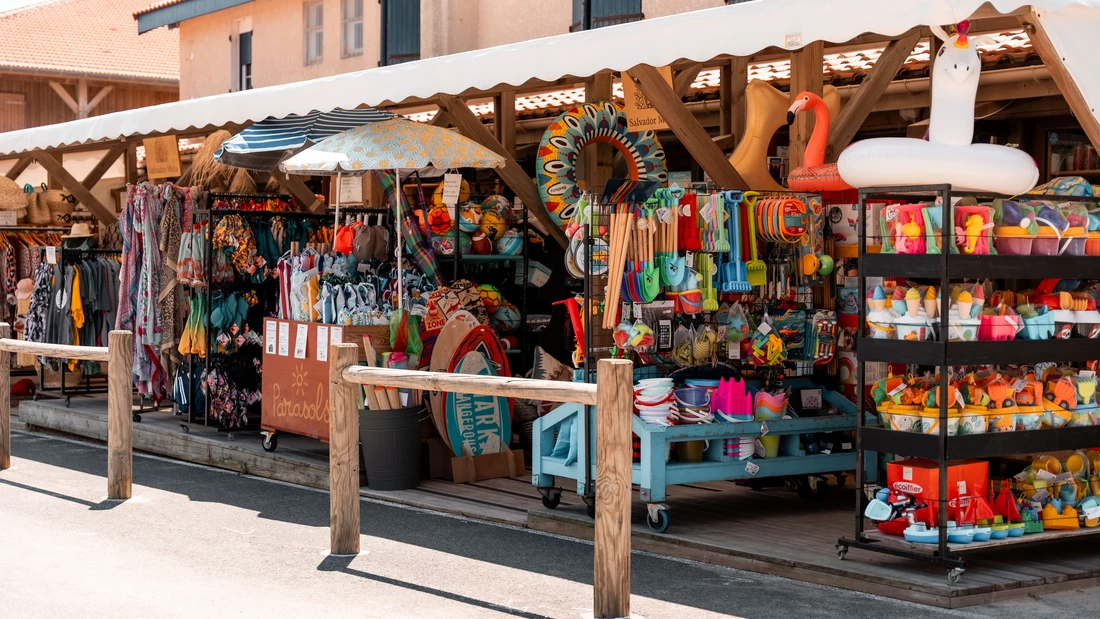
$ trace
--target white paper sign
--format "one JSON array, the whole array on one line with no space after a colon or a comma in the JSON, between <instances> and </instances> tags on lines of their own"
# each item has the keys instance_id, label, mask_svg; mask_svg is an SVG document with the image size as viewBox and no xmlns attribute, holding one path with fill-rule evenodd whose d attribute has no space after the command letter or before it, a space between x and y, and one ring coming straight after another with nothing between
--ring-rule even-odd
<instances>
[{"instance_id":1,"label":"white paper sign","mask_svg":"<svg viewBox=\"0 0 1100 619\"><path fill-rule=\"evenodd\" d=\"M290 328L290 324L286 322L279 323L278 336L278 354L281 356L289 356Z\"/></svg>"},{"instance_id":2,"label":"white paper sign","mask_svg":"<svg viewBox=\"0 0 1100 619\"><path fill-rule=\"evenodd\" d=\"M760 434L761 432L761 437L766 436L769 430L766 421L762 421L761 423L761 427Z\"/></svg>"},{"instance_id":3,"label":"white paper sign","mask_svg":"<svg viewBox=\"0 0 1100 619\"><path fill-rule=\"evenodd\" d=\"M1045 489L1040 489L1035 491L1034 495L1032 496L1032 500L1039 502L1045 501L1050 495L1049 491Z\"/></svg>"},{"instance_id":4,"label":"white paper sign","mask_svg":"<svg viewBox=\"0 0 1100 619\"><path fill-rule=\"evenodd\" d=\"M50 246L46 246L46 260L48 264L57 264L56 247Z\"/></svg>"},{"instance_id":5,"label":"white paper sign","mask_svg":"<svg viewBox=\"0 0 1100 619\"><path fill-rule=\"evenodd\" d=\"M442 200L445 205L452 206L456 205L459 201L461 190L461 184L462 178L460 174L450 173L444 175L444 182L442 194Z\"/></svg>"},{"instance_id":6,"label":"white paper sign","mask_svg":"<svg viewBox=\"0 0 1100 619\"><path fill-rule=\"evenodd\" d=\"M1084 509L1084 515L1086 519L1091 520L1095 519L1100 518L1100 506Z\"/></svg>"},{"instance_id":7,"label":"white paper sign","mask_svg":"<svg viewBox=\"0 0 1100 619\"><path fill-rule=\"evenodd\" d=\"M761 467L750 461L746 463L745 469L751 476L755 476L759 471Z\"/></svg>"},{"instance_id":8,"label":"white paper sign","mask_svg":"<svg viewBox=\"0 0 1100 619\"><path fill-rule=\"evenodd\" d=\"M1045 469L1040 469L1036 471L1036 478L1045 481L1053 481L1056 476Z\"/></svg>"},{"instance_id":9,"label":"white paper sign","mask_svg":"<svg viewBox=\"0 0 1100 619\"><path fill-rule=\"evenodd\" d=\"M758 326L758 330L761 334L765 336L772 332L772 327L766 322L761 321Z\"/></svg>"},{"instance_id":10,"label":"white paper sign","mask_svg":"<svg viewBox=\"0 0 1100 619\"><path fill-rule=\"evenodd\" d=\"M758 457L764 458L766 454L765 448L762 443L758 438L754 442L754 454Z\"/></svg>"},{"instance_id":11,"label":"white paper sign","mask_svg":"<svg viewBox=\"0 0 1100 619\"><path fill-rule=\"evenodd\" d=\"M268 354L276 354L277 344L277 325L275 320L267 320L265 323L265 352Z\"/></svg>"},{"instance_id":12,"label":"white paper sign","mask_svg":"<svg viewBox=\"0 0 1100 619\"><path fill-rule=\"evenodd\" d=\"M7 210L3 211L0 211L0 226L12 226L17 225L17 216L15 211L11 210Z\"/></svg>"},{"instance_id":13,"label":"white paper sign","mask_svg":"<svg viewBox=\"0 0 1100 619\"><path fill-rule=\"evenodd\" d=\"M298 324L296 330L294 357L300 359L305 359L307 347L309 324Z\"/></svg>"},{"instance_id":14,"label":"white paper sign","mask_svg":"<svg viewBox=\"0 0 1100 619\"><path fill-rule=\"evenodd\" d=\"M362 182L362 178L357 176L342 176L339 183L338 192L339 200L341 205L359 205L363 203Z\"/></svg>"},{"instance_id":15,"label":"white paper sign","mask_svg":"<svg viewBox=\"0 0 1100 619\"><path fill-rule=\"evenodd\" d=\"M325 326L318 326L316 336L316 357L318 361L326 362L328 358L329 340L329 327Z\"/></svg>"},{"instance_id":16,"label":"white paper sign","mask_svg":"<svg viewBox=\"0 0 1100 619\"><path fill-rule=\"evenodd\" d=\"M338 326L332 326L330 329L330 344L334 345L343 343L343 328Z\"/></svg>"}]
</instances>

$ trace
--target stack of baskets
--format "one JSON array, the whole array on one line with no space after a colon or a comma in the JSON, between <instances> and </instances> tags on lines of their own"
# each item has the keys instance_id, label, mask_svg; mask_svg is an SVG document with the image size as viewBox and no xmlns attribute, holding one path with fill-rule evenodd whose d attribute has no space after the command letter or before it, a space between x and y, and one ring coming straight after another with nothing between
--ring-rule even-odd
<instances>
[{"instance_id":1,"label":"stack of baskets","mask_svg":"<svg viewBox=\"0 0 1100 619\"><path fill-rule=\"evenodd\" d=\"M75 209L75 200L60 190L43 188L37 192L29 184L21 187L16 181L0 176L0 211L16 211L18 222L36 225L46 225L58 222L61 217L72 213Z\"/></svg>"}]
</instances>

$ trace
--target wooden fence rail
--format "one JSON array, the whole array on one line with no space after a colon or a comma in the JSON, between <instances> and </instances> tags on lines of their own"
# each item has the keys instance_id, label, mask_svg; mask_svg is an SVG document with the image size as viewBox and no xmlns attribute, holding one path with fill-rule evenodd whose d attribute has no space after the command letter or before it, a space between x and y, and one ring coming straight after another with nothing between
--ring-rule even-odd
<instances>
[{"instance_id":1,"label":"wooden fence rail","mask_svg":"<svg viewBox=\"0 0 1100 619\"><path fill-rule=\"evenodd\" d=\"M130 331L110 331L108 347L87 347L39 343L10 339L11 328L7 323L0 323L0 365L0 471L11 467L10 412L10 353L22 353L55 358L108 362L108 498L114 500L130 499L132 495L132 394L133 337Z\"/></svg>"},{"instance_id":2,"label":"wooden fence rail","mask_svg":"<svg viewBox=\"0 0 1100 619\"><path fill-rule=\"evenodd\" d=\"M370 385L532 399L598 406L597 421L597 468L593 595L595 617L629 617L630 537L632 370L631 361L606 359L598 361L597 385L504 377L488 377L357 366L357 347L353 344L334 344L330 351L330 552L337 555L358 554L360 547L359 477L357 385Z\"/></svg>"}]
</instances>

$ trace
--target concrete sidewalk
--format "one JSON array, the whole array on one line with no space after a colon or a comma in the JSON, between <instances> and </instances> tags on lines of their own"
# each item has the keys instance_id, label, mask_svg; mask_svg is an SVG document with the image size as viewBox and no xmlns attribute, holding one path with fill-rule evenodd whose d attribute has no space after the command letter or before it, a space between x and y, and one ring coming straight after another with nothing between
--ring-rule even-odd
<instances>
[{"instance_id":1,"label":"concrete sidewalk","mask_svg":"<svg viewBox=\"0 0 1100 619\"><path fill-rule=\"evenodd\" d=\"M13 469L0 473L0 613L6 619L51 617L111 618L290 617L519 617L536 619L591 616L592 546L584 542L364 500L362 507L362 554L354 558L328 557L328 495L323 492L153 457L134 455L134 499L123 503L105 501L106 454L102 446L17 431L13 437ZM1061 593L1041 599L1025 599L962 611L947 611L712 566L635 553L632 562L632 611L647 618L772 617L997 617L1086 616L1100 597L1097 590Z\"/></svg>"}]
</instances>

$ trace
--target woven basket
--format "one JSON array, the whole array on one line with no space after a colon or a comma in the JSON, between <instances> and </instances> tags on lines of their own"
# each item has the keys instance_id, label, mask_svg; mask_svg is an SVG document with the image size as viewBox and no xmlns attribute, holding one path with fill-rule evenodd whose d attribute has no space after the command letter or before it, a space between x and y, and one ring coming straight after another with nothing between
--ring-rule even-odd
<instances>
[{"instance_id":1,"label":"woven basket","mask_svg":"<svg viewBox=\"0 0 1100 619\"><path fill-rule=\"evenodd\" d=\"M51 223L52 219L49 208L44 199L44 194L36 193L26 194L27 222L34 225L45 225Z\"/></svg>"},{"instance_id":2,"label":"woven basket","mask_svg":"<svg viewBox=\"0 0 1100 619\"><path fill-rule=\"evenodd\" d=\"M27 200L22 188L14 181L4 176L0 175L0 210L15 210L27 208Z\"/></svg>"},{"instance_id":3,"label":"woven basket","mask_svg":"<svg viewBox=\"0 0 1100 619\"><path fill-rule=\"evenodd\" d=\"M51 220L56 221L59 215L67 215L72 213L75 209L75 204L66 199L66 194L59 190L48 190L43 192L39 196L39 202L44 202L51 216Z\"/></svg>"},{"instance_id":4,"label":"woven basket","mask_svg":"<svg viewBox=\"0 0 1100 619\"><path fill-rule=\"evenodd\" d=\"M16 354L16 358L15 362L17 366L24 367L30 367L35 365L36 359L34 354L20 352ZM22 340L24 339L22 331L16 331L17 339Z\"/></svg>"}]
</instances>

